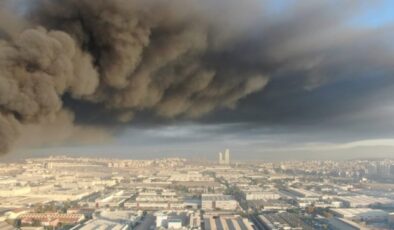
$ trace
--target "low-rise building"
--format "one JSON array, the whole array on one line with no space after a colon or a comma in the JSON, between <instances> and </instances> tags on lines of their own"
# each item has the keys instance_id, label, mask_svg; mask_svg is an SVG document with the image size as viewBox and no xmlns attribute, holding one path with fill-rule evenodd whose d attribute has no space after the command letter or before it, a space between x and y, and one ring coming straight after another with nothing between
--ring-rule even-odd
<instances>
[{"instance_id":1,"label":"low-rise building","mask_svg":"<svg viewBox=\"0 0 394 230\"><path fill-rule=\"evenodd\" d=\"M271 214L263 214L258 217L258 221L263 225L265 229L272 230L286 230L290 229L295 230L312 230L314 229L305 223L295 214L284 212L283 213Z\"/></svg>"},{"instance_id":2,"label":"low-rise building","mask_svg":"<svg viewBox=\"0 0 394 230\"><path fill-rule=\"evenodd\" d=\"M241 216L235 215L221 215L217 216L211 215L204 215L204 219L203 221L205 229L206 230L228 229L249 230L253 230L253 228L252 224L248 219L240 217Z\"/></svg>"},{"instance_id":3,"label":"low-rise building","mask_svg":"<svg viewBox=\"0 0 394 230\"><path fill-rule=\"evenodd\" d=\"M340 217L352 220L365 221L374 221L372 222L381 221L385 221L388 219L389 215L388 213L382 210L366 208L342 208L338 209L332 209L332 211L335 215Z\"/></svg>"},{"instance_id":4,"label":"low-rise building","mask_svg":"<svg viewBox=\"0 0 394 230\"><path fill-rule=\"evenodd\" d=\"M33 224L37 222L41 223L42 226L50 226L55 227L61 224L77 224L84 220L85 216L82 214L73 214L53 213L26 213L28 214L23 214L18 217L21 221L22 224Z\"/></svg>"},{"instance_id":5,"label":"low-rise building","mask_svg":"<svg viewBox=\"0 0 394 230\"><path fill-rule=\"evenodd\" d=\"M272 200L279 199L281 197L278 193L274 192L246 192L245 195L245 199L248 200Z\"/></svg>"},{"instance_id":6,"label":"low-rise building","mask_svg":"<svg viewBox=\"0 0 394 230\"><path fill-rule=\"evenodd\" d=\"M390 206L394 205L394 201L390 199L363 195L359 195L355 196L338 196L337 199L343 201L347 207L354 208L358 208L367 207L371 205L379 204L385 206Z\"/></svg>"},{"instance_id":7,"label":"low-rise building","mask_svg":"<svg viewBox=\"0 0 394 230\"><path fill-rule=\"evenodd\" d=\"M213 210L217 209L224 210L236 210L239 206L237 201L230 195L216 194L202 194L202 199L201 203L202 209L207 210Z\"/></svg>"}]
</instances>

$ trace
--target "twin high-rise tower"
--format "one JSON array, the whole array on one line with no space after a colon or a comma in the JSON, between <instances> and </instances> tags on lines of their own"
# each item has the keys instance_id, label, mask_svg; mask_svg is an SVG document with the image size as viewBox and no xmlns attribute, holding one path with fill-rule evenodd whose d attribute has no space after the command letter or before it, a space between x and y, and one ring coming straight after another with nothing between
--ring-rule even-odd
<instances>
[{"instance_id":1,"label":"twin high-rise tower","mask_svg":"<svg viewBox=\"0 0 394 230\"><path fill-rule=\"evenodd\" d=\"M220 152L219 155L219 164L222 165L229 165L230 163L230 154L229 149L226 149L224 153Z\"/></svg>"}]
</instances>

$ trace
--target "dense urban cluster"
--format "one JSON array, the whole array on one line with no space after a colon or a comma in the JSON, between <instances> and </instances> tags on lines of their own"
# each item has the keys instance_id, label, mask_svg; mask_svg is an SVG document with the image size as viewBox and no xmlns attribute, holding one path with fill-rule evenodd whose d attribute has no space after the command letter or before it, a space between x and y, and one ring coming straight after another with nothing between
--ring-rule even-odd
<instances>
[{"instance_id":1,"label":"dense urban cluster","mask_svg":"<svg viewBox=\"0 0 394 230\"><path fill-rule=\"evenodd\" d=\"M74 158L62 156L28 159L22 162L0 164L0 229L65 229L82 230L105 229L216 229L220 230L285 229L394 229L394 160L317 161L249 162L230 162L230 152L220 153L218 162L194 161L178 158L170 158L150 160L132 160L88 158Z\"/></svg>"}]
</instances>

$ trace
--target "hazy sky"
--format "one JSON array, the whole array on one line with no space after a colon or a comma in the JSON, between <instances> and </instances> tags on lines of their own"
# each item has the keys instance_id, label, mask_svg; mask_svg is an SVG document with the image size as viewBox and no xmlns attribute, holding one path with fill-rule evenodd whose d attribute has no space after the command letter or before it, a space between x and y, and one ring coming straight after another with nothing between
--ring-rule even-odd
<instances>
[{"instance_id":1,"label":"hazy sky","mask_svg":"<svg viewBox=\"0 0 394 230\"><path fill-rule=\"evenodd\" d=\"M239 160L264 159L274 160L283 159L349 159L359 157L394 157L394 2L390 0L382 1L310 1L284 0L256 1L261 7L261 14L245 19L249 8L239 9L238 15L220 15L217 20L230 19L229 26L237 24L234 28L243 27L240 35L231 30L231 34L237 34L236 42L231 43L231 48L216 48L221 51L210 52L201 62L220 73L234 75L233 79L240 79L244 72L250 73L240 85L248 84L256 72L263 76L264 82L256 81L260 86L250 91L246 89L228 106L221 105L227 98L222 97L212 98L215 108L197 117L189 116L189 111L199 110L200 103L190 105L183 111L173 116L156 116L156 106L149 110L143 110L133 107L133 119L126 122L114 122L112 118L119 115L107 110L85 101L80 101L66 94L61 97L65 108L70 109L75 115L75 124L110 130L112 137L103 141L81 144L66 141L40 144L40 146L18 148L13 150L16 154L8 154L6 158L18 156L36 156L42 154L62 153L96 155L111 157L144 158L168 156L182 156L202 159L215 157L219 151L229 147L233 156ZM165 113L159 105L158 112L167 114L180 108L176 106L166 107ZM217 1L216 9L224 8L224 1ZM228 31L224 30L219 35L227 36ZM244 21L248 21L251 26L243 26ZM214 90L220 92L221 85ZM226 88L227 80L222 87ZM238 95L238 91L230 91Z\"/></svg>"}]
</instances>

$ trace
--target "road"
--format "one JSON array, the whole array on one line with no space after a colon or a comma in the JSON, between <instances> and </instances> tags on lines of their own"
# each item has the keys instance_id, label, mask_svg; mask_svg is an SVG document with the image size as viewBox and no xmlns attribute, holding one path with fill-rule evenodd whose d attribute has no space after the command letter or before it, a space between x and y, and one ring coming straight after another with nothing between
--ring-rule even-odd
<instances>
[{"instance_id":1,"label":"road","mask_svg":"<svg viewBox=\"0 0 394 230\"><path fill-rule=\"evenodd\" d=\"M152 225L156 226L155 225L155 218L152 214L148 213L145 217L142 223L135 227L137 228L134 229L139 230L149 230Z\"/></svg>"}]
</instances>

